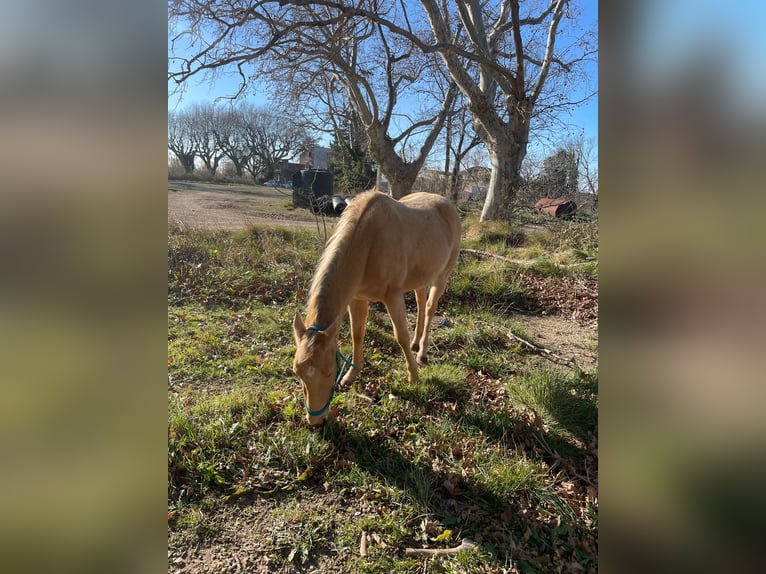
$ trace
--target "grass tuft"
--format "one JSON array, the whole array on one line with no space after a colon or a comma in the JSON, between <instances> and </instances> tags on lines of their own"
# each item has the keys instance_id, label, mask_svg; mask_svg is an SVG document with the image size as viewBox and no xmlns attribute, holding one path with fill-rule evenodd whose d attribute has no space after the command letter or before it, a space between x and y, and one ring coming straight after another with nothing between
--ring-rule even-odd
<instances>
[{"instance_id":1,"label":"grass tuft","mask_svg":"<svg viewBox=\"0 0 766 574\"><path fill-rule=\"evenodd\" d=\"M583 374L544 367L525 371L507 385L511 399L536 410L546 423L554 429L567 435L585 439L589 431L595 431L598 417L597 376Z\"/></svg>"}]
</instances>

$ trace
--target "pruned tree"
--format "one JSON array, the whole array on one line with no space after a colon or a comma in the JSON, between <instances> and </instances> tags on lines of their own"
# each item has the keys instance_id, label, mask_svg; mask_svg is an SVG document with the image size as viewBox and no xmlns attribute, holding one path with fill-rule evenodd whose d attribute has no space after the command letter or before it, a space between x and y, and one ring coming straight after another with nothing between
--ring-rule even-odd
<instances>
[{"instance_id":1,"label":"pruned tree","mask_svg":"<svg viewBox=\"0 0 766 574\"><path fill-rule=\"evenodd\" d=\"M211 103L199 103L192 106L185 111L189 121L190 135L196 156L201 159L211 176L215 176L221 160L224 156L217 142L215 132L221 128L217 125L221 118L220 109Z\"/></svg>"},{"instance_id":2,"label":"pruned tree","mask_svg":"<svg viewBox=\"0 0 766 574\"><path fill-rule=\"evenodd\" d=\"M243 115L236 107L220 110L217 121L214 127L214 136L217 147L231 163L238 177L243 177L245 169L250 161L252 152L246 139Z\"/></svg>"},{"instance_id":3,"label":"pruned tree","mask_svg":"<svg viewBox=\"0 0 766 574\"><path fill-rule=\"evenodd\" d=\"M189 174L193 173L196 153L196 147L192 135L191 123L189 114L185 111L168 113L168 148L178 159L184 169L185 173Z\"/></svg>"},{"instance_id":4,"label":"pruned tree","mask_svg":"<svg viewBox=\"0 0 766 574\"><path fill-rule=\"evenodd\" d=\"M247 104L242 104L235 111L241 115L240 126L242 133L242 138L249 151L249 160L244 165L254 179L261 178L265 180L273 179L279 168L280 163L301 151L312 147L313 141L305 129L283 116L274 114L266 109L257 107Z\"/></svg>"}]
</instances>

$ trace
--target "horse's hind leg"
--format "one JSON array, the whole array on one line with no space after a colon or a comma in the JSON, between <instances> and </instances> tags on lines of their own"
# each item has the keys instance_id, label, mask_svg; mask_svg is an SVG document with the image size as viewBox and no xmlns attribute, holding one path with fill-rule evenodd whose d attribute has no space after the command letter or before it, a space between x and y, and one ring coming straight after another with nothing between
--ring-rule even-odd
<instances>
[{"instance_id":1,"label":"horse's hind leg","mask_svg":"<svg viewBox=\"0 0 766 574\"><path fill-rule=\"evenodd\" d=\"M427 287L423 287L415 290L416 301L417 305L417 312L416 329L411 346L411 350L414 352L418 352L420 348L420 341L422 336L425 317L425 313L427 297Z\"/></svg>"},{"instance_id":2,"label":"horse's hind leg","mask_svg":"<svg viewBox=\"0 0 766 574\"><path fill-rule=\"evenodd\" d=\"M364 363L363 348L363 343L366 330L366 325L369 307L368 301L356 299L353 299L348 307L352 337L353 351L353 357L352 361L354 365L345 375L340 384L349 384L354 381L358 373L361 369Z\"/></svg>"},{"instance_id":3,"label":"horse's hind leg","mask_svg":"<svg viewBox=\"0 0 766 574\"><path fill-rule=\"evenodd\" d=\"M408 378L410 382L417 380L418 376L418 367L409 345L409 335L407 323L406 309L403 295L400 295L384 301L387 308L393 324L394 335L404 354L406 359L408 372Z\"/></svg>"},{"instance_id":4,"label":"horse's hind leg","mask_svg":"<svg viewBox=\"0 0 766 574\"><path fill-rule=\"evenodd\" d=\"M430 330L430 326L436 311L438 302L446 287L446 277L443 281L441 277L430 289L427 302L425 306L424 321L422 327L422 332L419 330L420 337L417 343L419 347L417 354L417 362L420 364L427 364L427 353ZM420 309L419 311L419 319L420 317Z\"/></svg>"}]
</instances>

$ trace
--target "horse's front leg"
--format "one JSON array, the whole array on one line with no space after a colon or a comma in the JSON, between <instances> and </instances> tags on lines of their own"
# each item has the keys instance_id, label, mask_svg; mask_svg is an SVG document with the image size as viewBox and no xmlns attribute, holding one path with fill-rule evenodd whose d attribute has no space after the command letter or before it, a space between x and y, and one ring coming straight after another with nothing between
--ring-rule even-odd
<instances>
[{"instance_id":1,"label":"horse's front leg","mask_svg":"<svg viewBox=\"0 0 766 574\"><path fill-rule=\"evenodd\" d=\"M353 299L348 307L351 329L353 350L352 353L354 366L346 373L340 384L349 384L354 381L364 364L363 349L363 342L366 330L366 325L369 307L368 301L363 300Z\"/></svg>"},{"instance_id":2,"label":"horse's front leg","mask_svg":"<svg viewBox=\"0 0 766 574\"><path fill-rule=\"evenodd\" d=\"M412 342L410 347L413 352L418 353L417 357L417 361L419 364L423 364L419 351L421 348L421 340L423 333L425 321L425 317L427 297L427 287L422 287L415 290L416 301L417 305L417 313L416 328Z\"/></svg>"},{"instance_id":3,"label":"horse's front leg","mask_svg":"<svg viewBox=\"0 0 766 574\"><path fill-rule=\"evenodd\" d=\"M408 372L408 378L411 383L418 379L418 366L409 345L410 344L404 296L400 295L384 302L387 308L392 321L395 337L405 355Z\"/></svg>"}]
</instances>

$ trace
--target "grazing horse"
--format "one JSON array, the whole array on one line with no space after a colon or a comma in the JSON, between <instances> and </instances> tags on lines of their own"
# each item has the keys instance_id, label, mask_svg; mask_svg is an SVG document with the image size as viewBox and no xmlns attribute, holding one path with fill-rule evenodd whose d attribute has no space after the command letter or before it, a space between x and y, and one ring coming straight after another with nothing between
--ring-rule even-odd
<instances>
[{"instance_id":1,"label":"grazing horse","mask_svg":"<svg viewBox=\"0 0 766 574\"><path fill-rule=\"evenodd\" d=\"M427 193L410 194L399 201L375 190L358 195L344 211L319 261L310 286L305 324L297 311L292 324L297 348L292 368L301 380L308 421L313 425L324 423L336 385L340 382L345 366L351 366L341 381L346 385L354 380L363 365L363 342L370 301L382 301L388 310L393 326L394 335L406 358L409 381L417 380L418 364L425 364L430 324L450 273L458 258L461 232L458 212L449 201L438 195ZM353 348L353 359L346 358L338 349L337 337L345 309L349 311ZM404 292L415 290L418 311L414 341L410 347Z\"/></svg>"}]
</instances>

